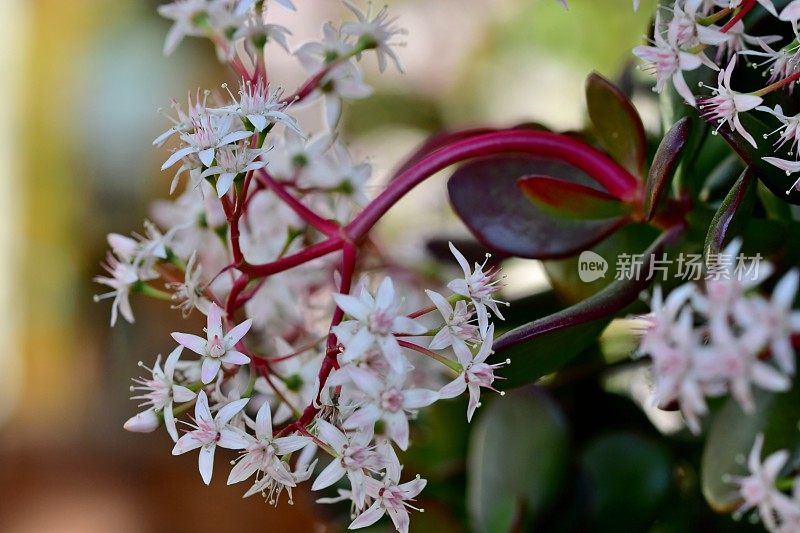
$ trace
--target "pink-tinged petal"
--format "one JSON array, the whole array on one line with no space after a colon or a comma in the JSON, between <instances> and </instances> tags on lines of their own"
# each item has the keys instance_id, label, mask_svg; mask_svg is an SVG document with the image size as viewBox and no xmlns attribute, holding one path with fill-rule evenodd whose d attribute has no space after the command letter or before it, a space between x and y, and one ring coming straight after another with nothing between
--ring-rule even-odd
<instances>
[{"instance_id":1,"label":"pink-tinged petal","mask_svg":"<svg viewBox=\"0 0 800 533\"><path fill-rule=\"evenodd\" d=\"M759 470L761 462L761 453L763 445L764 438L763 434L758 434L748 457L748 461L747 465L751 473Z\"/></svg>"},{"instance_id":2,"label":"pink-tinged petal","mask_svg":"<svg viewBox=\"0 0 800 533\"><path fill-rule=\"evenodd\" d=\"M467 384L463 373L461 373L452 381L440 389L438 394L441 399L448 399L456 397L462 394L467 389Z\"/></svg>"},{"instance_id":3,"label":"pink-tinged petal","mask_svg":"<svg viewBox=\"0 0 800 533\"><path fill-rule=\"evenodd\" d=\"M223 311L219 306L212 302L207 317L207 322L206 331L208 339L213 339L214 335L220 338L223 338L222 322L223 315Z\"/></svg>"},{"instance_id":4,"label":"pink-tinged petal","mask_svg":"<svg viewBox=\"0 0 800 533\"><path fill-rule=\"evenodd\" d=\"M273 433L271 409L268 400L262 403L256 416L256 424L255 428L256 436L260 438L272 438Z\"/></svg>"},{"instance_id":5,"label":"pink-tinged petal","mask_svg":"<svg viewBox=\"0 0 800 533\"><path fill-rule=\"evenodd\" d=\"M398 533L408 533L410 519L405 507L401 506L399 507L388 507L387 511Z\"/></svg>"},{"instance_id":6,"label":"pink-tinged petal","mask_svg":"<svg viewBox=\"0 0 800 533\"><path fill-rule=\"evenodd\" d=\"M471 274L471 270L467 261L463 254L454 246L452 242L448 242L449 247L451 252L462 269L465 276L469 276Z\"/></svg>"},{"instance_id":7,"label":"pink-tinged petal","mask_svg":"<svg viewBox=\"0 0 800 533\"><path fill-rule=\"evenodd\" d=\"M127 292L120 292L115 299L118 304L120 314L124 317L127 322L131 323L135 323L135 319L134 317L129 299L129 296ZM112 309L116 309L116 305Z\"/></svg>"},{"instance_id":8,"label":"pink-tinged petal","mask_svg":"<svg viewBox=\"0 0 800 533\"><path fill-rule=\"evenodd\" d=\"M236 176L236 173L221 173L218 178L216 184L216 190L219 198L222 198L230 189Z\"/></svg>"},{"instance_id":9,"label":"pink-tinged petal","mask_svg":"<svg viewBox=\"0 0 800 533\"><path fill-rule=\"evenodd\" d=\"M287 486L292 487L296 486L295 480L287 468L286 463L279 460L274 460L266 469L268 474L279 482Z\"/></svg>"},{"instance_id":10,"label":"pink-tinged petal","mask_svg":"<svg viewBox=\"0 0 800 533\"><path fill-rule=\"evenodd\" d=\"M789 454L788 450L780 450L768 456L763 465L764 472L769 479L776 479L781 470L789 459Z\"/></svg>"},{"instance_id":11,"label":"pink-tinged petal","mask_svg":"<svg viewBox=\"0 0 800 533\"><path fill-rule=\"evenodd\" d=\"M202 421L210 425L214 423L214 420L209 407L207 395L202 389L198 394L195 406L195 418L198 422Z\"/></svg>"},{"instance_id":12,"label":"pink-tinged petal","mask_svg":"<svg viewBox=\"0 0 800 533\"><path fill-rule=\"evenodd\" d=\"M246 455L236 462L230 472L227 482L228 485L238 483L247 479L254 475L258 470L258 462L249 455Z\"/></svg>"},{"instance_id":13,"label":"pink-tinged petal","mask_svg":"<svg viewBox=\"0 0 800 533\"><path fill-rule=\"evenodd\" d=\"M379 501L375 501L368 509L362 513L349 525L348 529L352 530L370 526L377 522L385 513L385 509L381 506Z\"/></svg>"},{"instance_id":14,"label":"pink-tinged petal","mask_svg":"<svg viewBox=\"0 0 800 533\"><path fill-rule=\"evenodd\" d=\"M242 431L229 425L221 430L216 444L224 449L239 450L246 449L249 445L248 436Z\"/></svg>"},{"instance_id":15,"label":"pink-tinged petal","mask_svg":"<svg viewBox=\"0 0 800 533\"><path fill-rule=\"evenodd\" d=\"M350 482L352 500L357 509L363 509L366 503L366 488L365 475L363 470L351 470L347 471L347 476Z\"/></svg>"},{"instance_id":16,"label":"pink-tinged petal","mask_svg":"<svg viewBox=\"0 0 800 533\"><path fill-rule=\"evenodd\" d=\"M198 464L200 473L203 480L206 485L209 485L212 477L214 454L216 446L213 444L201 447L199 455Z\"/></svg>"},{"instance_id":17,"label":"pink-tinged petal","mask_svg":"<svg viewBox=\"0 0 800 533\"><path fill-rule=\"evenodd\" d=\"M176 364L180 357L182 353L184 347L180 345L173 350L166 359L164 367L164 373L166 377L169 381L173 381L174 372Z\"/></svg>"},{"instance_id":18,"label":"pink-tinged petal","mask_svg":"<svg viewBox=\"0 0 800 533\"><path fill-rule=\"evenodd\" d=\"M453 309L449 301L440 294L434 291L430 290L425 290L426 293L444 319L445 321L449 321L453 313Z\"/></svg>"},{"instance_id":19,"label":"pink-tinged petal","mask_svg":"<svg viewBox=\"0 0 800 533\"><path fill-rule=\"evenodd\" d=\"M475 306L476 313L478 320L479 331L482 338L485 338L489 323L488 319L488 315L486 307L483 303L478 302L474 302Z\"/></svg>"},{"instance_id":20,"label":"pink-tinged petal","mask_svg":"<svg viewBox=\"0 0 800 533\"><path fill-rule=\"evenodd\" d=\"M757 2L774 16L778 16L778 14L772 2L772 0L757 0Z\"/></svg>"},{"instance_id":21,"label":"pink-tinged petal","mask_svg":"<svg viewBox=\"0 0 800 533\"><path fill-rule=\"evenodd\" d=\"M766 390L775 391L787 391L791 386L791 380L785 375L767 363L757 361L751 366L752 379L753 383Z\"/></svg>"},{"instance_id":22,"label":"pink-tinged petal","mask_svg":"<svg viewBox=\"0 0 800 533\"><path fill-rule=\"evenodd\" d=\"M470 395L467 414L467 418L468 422L470 422L476 410L480 403L480 388L477 384L468 383L469 397Z\"/></svg>"},{"instance_id":23,"label":"pink-tinged petal","mask_svg":"<svg viewBox=\"0 0 800 533\"><path fill-rule=\"evenodd\" d=\"M342 309L345 313L347 315L359 321L364 322L367 320L370 313L369 307L360 299L350 295L338 294L334 294L333 297L338 307Z\"/></svg>"},{"instance_id":24,"label":"pink-tinged petal","mask_svg":"<svg viewBox=\"0 0 800 533\"><path fill-rule=\"evenodd\" d=\"M158 417L152 409L150 409L145 411L138 413L126 421L123 426L125 430L138 433L150 433L156 430L160 424Z\"/></svg>"},{"instance_id":25,"label":"pink-tinged petal","mask_svg":"<svg viewBox=\"0 0 800 533\"><path fill-rule=\"evenodd\" d=\"M415 335L420 335L426 332L428 329L416 321L406 316L396 316L393 321L392 328L393 332L410 334Z\"/></svg>"},{"instance_id":26,"label":"pink-tinged petal","mask_svg":"<svg viewBox=\"0 0 800 533\"><path fill-rule=\"evenodd\" d=\"M232 347L242 339L247 333L250 329L252 325L253 321L252 319L247 319L233 328L225 335L224 339L227 346Z\"/></svg>"},{"instance_id":27,"label":"pink-tinged petal","mask_svg":"<svg viewBox=\"0 0 800 533\"><path fill-rule=\"evenodd\" d=\"M403 391L403 407L407 409L417 409L431 405L439 399L439 395L437 392L425 389L411 389Z\"/></svg>"},{"instance_id":28,"label":"pink-tinged petal","mask_svg":"<svg viewBox=\"0 0 800 533\"><path fill-rule=\"evenodd\" d=\"M194 450L201 447L202 443L196 439L192 433L186 433L178 439L172 451L172 455L180 455L187 452Z\"/></svg>"},{"instance_id":29,"label":"pink-tinged petal","mask_svg":"<svg viewBox=\"0 0 800 533\"><path fill-rule=\"evenodd\" d=\"M798 288L798 283L800 280L800 273L796 270L792 270L782 277L773 290L772 300L779 308L788 310L792 307Z\"/></svg>"},{"instance_id":30,"label":"pink-tinged petal","mask_svg":"<svg viewBox=\"0 0 800 533\"><path fill-rule=\"evenodd\" d=\"M178 385L173 385L172 390L173 400L178 403L182 403L187 402L193 400L196 395L197 394L184 386Z\"/></svg>"},{"instance_id":31,"label":"pink-tinged petal","mask_svg":"<svg viewBox=\"0 0 800 533\"><path fill-rule=\"evenodd\" d=\"M494 334L494 324L490 324L486 332L485 339L479 351L473 359L474 363L483 363L493 352L492 350Z\"/></svg>"},{"instance_id":32,"label":"pink-tinged petal","mask_svg":"<svg viewBox=\"0 0 800 533\"><path fill-rule=\"evenodd\" d=\"M250 357L240 352L233 350L228 350L220 359L220 361L229 364L240 365L244 365L250 363Z\"/></svg>"},{"instance_id":33,"label":"pink-tinged petal","mask_svg":"<svg viewBox=\"0 0 800 533\"><path fill-rule=\"evenodd\" d=\"M381 411L375 404L370 404L356 410L348 419L344 421L343 426L346 429L357 429L371 427L380 417Z\"/></svg>"},{"instance_id":34,"label":"pink-tinged petal","mask_svg":"<svg viewBox=\"0 0 800 533\"><path fill-rule=\"evenodd\" d=\"M322 419L318 419L317 422L318 437L324 442L333 448L337 453L341 454L348 442L345 434L332 424Z\"/></svg>"},{"instance_id":35,"label":"pink-tinged petal","mask_svg":"<svg viewBox=\"0 0 800 533\"><path fill-rule=\"evenodd\" d=\"M460 364L465 367L471 363L473 358L472 354L469 348L463 340L454 337L452 346L457 359Z\"/></svg>"},{"instance_id":36,"label":"pink-tinged petal","mask_svg":"<svg viewBox=\"0 0 800 533\"><path fill-rule=\"evenodd\" d=\"M223 137L217 145L220 146L236 142L240 140L246 139L252 137L254 133L247 131L241 131L230 133Z\"/></svg>"},{"instance_id":37,"label":"pink-tinged petal","mask_svg":"<svg viewBox=\"0 0 800 533\"><path fill-rule=\"evenodd\" d=\"M746 130L742 124L740 118L737 113L733 118L734 127L738 133L754 147L759 148L755 140L752 135L748 132Z\"/></svg>"},{"instance_id":38,"label":"pink-tinged petal","mask_svg":"<svg viewBox=\"0 0 800 533\"><path fill-rule=\"evenodd\" d=\"M373 372L364 368L351 365L342 366L342 372L362 391L376 399L381 393L383 386L382 380Z\"/></svg>"},{"instance_id":39,"label":"pink-tinged petal","mask_svg":"<svg viewBox=\"0 0 800 533\"><path fill-rule=\"evenodd\" d=\"M173 339L181 345L200 355L206 355L207 340L195 335L186 333L174 332L171 335Z\"/></svg>"},{"instance_id":40,"label":"pink-tinged petal","mask_svg":"<svg viewBox=\"0 0 800 533\"><path fill-rule=\"evenodd\" d=\"M431 350L440 350L448 347L453 344L454 338L449 328L445 326L434 336L430 343L428 347Z\"/></svg>"},{"instance_id":41,"label":"pink-tinged petal","mask_svg":"<svg viewBox=\"0 0 800 533\"><path fill-rule=\"evenodd\" d=\"M447 287L456 294L467 297L470 295L469 291L469 287L464 279L457 279L453 280L447 284Z\"/></svg>"},{"instance_id":42,"label":"pink-tinged petal","mask_svg":"<svg viewBox=\"0 0 800 533\"><path fill-rule=\"evenodd\" d=\"M177 429L176 422L173 411L173 402L168 402L163 411L164 423L168 433L174 442L177 442L179 438Z\"/></svg>"},{"instance_id":43,"label":"pink-tinged petal","mask_svg":"<svg viewBox=\"0 0 800 533\"><path fill-rule=\"evenodd\" d=\"M793 173L800 172L800 161L793 161L785 160L780 158L772 157L763 157L762 159L768 163L781 169L787 172Z\"/></svg>"},{"instance_id":44,"label":"pink-tinged petal","mask_svg":"<svg viewBox=\"0 0 800 533\"><path fill-rule=\"evenodd\" d=\"M734 102L737 112L743 112L751 110L759 106L763 101L761 97L753 95L747 94L736 94L734 97Z\"/></svg>"},{"instance_id":45,"label":"pink-tinged petal","mask_svg":"<svg viewBox=\"0 0 800 533\"><path fill-rule=\"evenodd\" d=\"M261 132L266 128L267 124L267 120L265 116L258 114L252 114L246 116L249 122L260 132Z\"/></svg>"},{"instance_id":46,"label":"pink-tinged petal","mask_svg":"<svg viewBox=\"0 0 800 533\"><path fill-rule=\"evenodd\" d=\"M116 254L124 258L131 258L136 252L138 244L136 240L126 236L114 233L110 233L107 237L107 242L114 252Z\"/></svg>"},{"instance_id":47,"label":"pink-tinged petal","mask_svg":"<svg viewBox=\"0 0 800 533\"><path fill-rule=\"evenodd\" d=\"M215 380L221 367L221 363L220 359L209 357L203 359L201 370L201 380L203 384L208 384Z\"/></svg>"},{"instance_id":48,"label":"pink-tinged petal","mask_svg":"<svg viewBox=\"0 0 800 533\"><path fill-rule=\"evenodd\" d=\"M358 330L354 336L344 343L345 349L340 356L341 361L345 363L361 358L375 343L375 338L366 327L363 327Z\"/></svg>"},{"instance_id":49,"label":"pink-tinged petal","mask_svg":"<svg viewBox=\"0 0 800 533\"><path fill-rule=\"evenodd\" d=\"M409 442L409 427L408 420L405 413L401 411L399 412L384 415L384 420L386 423L386 433L392 440L396 442L399 448L404 451L407 450Z\"/></svg>"},{"instance_id":50,"label":"pink-tinged petal","mask_svg":"<svg viewBox=\"0 0 800 533\"><path fill-rule=\"evenodd\" d=\"M797 22L800 18L800 0L793 0L782 10L779 16L779 20L790 22Z\"/></svg>"},{"instance_id":51,"label":"pink-tinged petal","mask_svg":"<svg viewBox=\"0 0 800 533\"><path fill-rule=\"evenodd\" d=\"M293 435L289 436L276 438L273 442L276 449L276 453L279 455L283 455L297 451L309 445L312 441L309 437L298 435Z\"/></svg>"},{"instance_id":52,"label":"pink-tinged petal","mask_svg":"<svg viewBox=\"0 0 800 533\"><path fill-rule=\"evenodd\" d=\"M674 87L676 91L685 101L689 105L696 108L696 100L690 88L689 88L681 71L679 70L672 77Z\"/></svg>"},{"instance_id":53,"label":"pink-tinged petal","mask_svg":"<svg viewBox=\"0 0 800 533\"><path fill-rule=\"evenodd\" d=\"M393 371L397 374L403 375L406 371L407 360L403 355L397 340L394 336L383 336L379 341L379 346L384 357Z\"/></svg>"},{"instance_id":54,"label":"pink-tinged petal","mask_svg":"<svg viewBox=\"0 0 800 533\"><path fill-rule=\"evenodd\" d=\"M248 404L250 398L242 398L228 403L221 408L217 413L215 420L218 426L222 426L226 424Z\"/></svg>"},{"instance_id":55,"label":"pink-tinged petal","mask_svg":"<svg viewBox=\"0 0 800 533\"><path fill-rule=\"evenodd\" d=\"M202 163L206 167L210 167L215 157L215 148L209 148L198 152L198 156Z\"/></svg>"},{"instance_id":56,"label":"pink-tinged petal","mask_svg":"<svg viewBox=\"0 0 800 533\"><path fill-rule=\"evenodd\" d=\"M320 490L328 487L339 481L344 476L346 472L339 458L334 458L315 480L312 486L312 490Z\"/></svg>"},{"instance_id":57,"label":"pink-tinged petal","mask_svg":"<svg viewBox=\"0 0 800 533\"><path fill-rule=\"evenodd\" d=\"M162 171L172 166L184 157L197 151L191 147L186 147L181 149L174 152L164 163L161 168Z\"/></svg>"},{"instance_id":58,"label":"pink-tinged petal","mask_svg":"<svg viewBox=\"0 0 800 533\"><path fill-rule=\"evenodd\" d=\"M395 297L395 290L391 278L388 277L384 278L379 287L375 296L375 306L379 309L388 309L394 305Z\"/></svg>"},{"instance_id":59,"label":"pink-tinged petal","mask_svg":"<svg viewBox=\"0 0 800 533\"><path fill-rule=\"evenodd\" d=\"M398 485L398 488L403 491L403 495L404 499L412 499L419 495L424 488L427 484L427 480L420 478L416 478L408 482Z\"/></svg>"}]
</instances>

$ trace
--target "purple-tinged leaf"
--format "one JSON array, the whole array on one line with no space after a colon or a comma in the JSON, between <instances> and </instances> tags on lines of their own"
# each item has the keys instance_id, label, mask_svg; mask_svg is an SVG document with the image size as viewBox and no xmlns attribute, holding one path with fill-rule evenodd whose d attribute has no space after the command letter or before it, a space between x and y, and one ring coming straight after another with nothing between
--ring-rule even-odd
<instances>
[{"instance_id":1,"label":"purple-tinged leaf","mask_svg":"<svg viewBox=\"0 0 800 533\"><path fill-rule=\"evenodd\" d=\"M545 174L585 184L593 183L590 178L572 166L553 159L520 155L485 158L468 163L460 167L449 180L448 187L451 202L456 212L479 241L490 250L503 254L536 259L568 257L590 247L613 232L624 223L624 218L594 221L570 220L551 216L530 202L519 190L517 182L520 177L533 174Z\"/></svg>"},{"instance_id":2,"label":"purple-tinged leaf","mask_svg":"<svg viewBox=\"0 0 800 533\"><path fill-rule=\"evenodd\" d=\"M741 175L731 189L713 218L706 237L704 248L704 252L708 254L718 254L723 249L732 224L742 212L750 210L755 199L756 183L752 169L748 167Z\"/></svg>"},{"instance_id":3,"label":"purple-tinged leaf","mask_svg":"<svg viewBox=\"0 0 800 533\"><path fill-rule=\"evenodd\" d=\"M495 353L490 359L490 363L511 359L511 364L500 373L508 379L499 385L505 389L536 381L543 376L556 371L596 341L599 335L616 314L636 301L642 291L650 285L651 281L646 274L654 257L662 251L664 242L672 238L677 229L661 235L642 256L641 278L616 280L590 297L563 310L514 329L500 336L494 343Z\"/></svg>"},{"instance_id":4,"label":"purple-tinged leaf","mask_svg":"<svg viewBox=\"0 0 800 533\"><path fill-rule=\"evenodd\" d=\"M629 214L631 210L631 206L622 202L613 196L603 191L576 183L545 176L525 176L518 181L518 185L530 200L544 211L554 215L572 219L603 219L623 216Z\"/></svg>"},{"instance_id":5,"label":"purple-tinged leaf","mask_svg":"<svg viewBox=\"0 0 800 533\"><path fill-rule=\"evenodd\" d=\"M619 163L634 175L642 177L646 155L646 135L641 119L634 106L622 92L609 81L597 73L593 73L587 78L586 89L586 96L588 112L598 140L606 150Z\"/></svg>"},{"instance_id":6,"label":"purple-tinged leaf","mask_svg":"<svg viewBox=\"0 0 800 533\"><path fill-rule=\"evenodd\" d=\"M644 199L644 212L645 220L651 220L659 206L676 167L680 160L683 149L688 139L691 127L691 121L690 117L684 117L673 125L663 138L657 150L648 174Z\"/></svg>"}]
</instances>

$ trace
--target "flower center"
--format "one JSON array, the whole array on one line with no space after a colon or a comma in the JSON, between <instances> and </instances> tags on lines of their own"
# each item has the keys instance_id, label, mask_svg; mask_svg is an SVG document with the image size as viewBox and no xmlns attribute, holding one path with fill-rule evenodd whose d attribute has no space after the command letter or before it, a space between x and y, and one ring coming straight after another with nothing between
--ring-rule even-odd
<instances>
[{"instance_id":1,"label":"flower center","mask_svg":"<svg viewBox=\"0 0 800 533\"><path fill-rule=\"evenodd\" d=\"M215 358L219 358L226 354L226 350L219 336L215 335L208 343L207 349L208 355Z\"/></svg>"},{"instance_id":2,"label":"flower center","mask_svg":"<svg viewBox=\"0 0 800 533\"><path fill-rule=\"evenodd\" d=\"M386 411L393 412L397 412L402 409L403 397L402 393L396 389L392 388L381 395L381 407Z\"/></svg>"}]
</instances>

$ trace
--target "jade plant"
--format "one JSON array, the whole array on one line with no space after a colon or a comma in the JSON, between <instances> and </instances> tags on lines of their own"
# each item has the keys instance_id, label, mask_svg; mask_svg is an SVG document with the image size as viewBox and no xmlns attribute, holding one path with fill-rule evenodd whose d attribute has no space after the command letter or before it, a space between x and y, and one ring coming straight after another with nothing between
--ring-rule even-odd
<instances>
[{"instance_id":1,"label":"jade plant","mask_svg":"<svg viewBox=\"0 0 800 533\"><path fill-rule=\"evenodd\" d=\"M232 75L217 91L199 91L185 103L173 102L169 128L153 144L168 150L162 170L171 175L173 199L156 201L142 235L109 234L108 274L95 279L110 288L112 327L119 317L133 323L132 296L161 299L186 318L203 315L205 330L164 336L167 359L158 357L131 389L141 411L124 424L132 432L152 432L163 426L174 442L172 454L198 453L202 482L212 482L217 448L235 451L226 481L276 504L298 487L319 492L319 503L341 504L344 523L355 529L372 525L386 515L398 531L408 531L411 515L432 501L432 511L476 532L536 528L560 530L730 527L745 513L771 531L800 531L800 431L800 386L796 377L798 254L800 108L793 88L800 77L799 0L678 0L657 5L648 41L632 51L655 76L654 94L640 89L647 76L627 76L618 84L594 72L586 81L587 125L582 131L558 132L533 123L437 133L403 161L377 196L367 193L371 164L353 160L340 129L342 108L372 93L361 72L366 59L376 58L378 70L403 69L398 47L407 34L387 8L362 10L348 1L349 20L324 25L319 41L293 46L290 29L270 22L273 9L295 9L289 0L177 0L158 9L172 24L164 50L170 54L186 36L207 38ZM447 169L449 201L473 238L442 237L428 243L429 265L399 264L384 251L372 229L415 185ZM514 258L541 260L552 288L512 300L504 295L503 263ZM268 56L281 50L294 57L309 79L292 91L271 85ZM302 105L318 105L323 109L322 131L306 131L292 113ZM659 132L645 130L635 99L658 101L662 117Z\"/></svg>"}]
</instances>

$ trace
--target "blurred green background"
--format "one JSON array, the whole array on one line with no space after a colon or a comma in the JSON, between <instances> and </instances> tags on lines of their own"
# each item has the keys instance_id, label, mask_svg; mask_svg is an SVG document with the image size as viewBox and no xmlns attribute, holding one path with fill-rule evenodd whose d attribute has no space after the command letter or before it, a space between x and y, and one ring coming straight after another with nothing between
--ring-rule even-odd
<instances>
[{"instance_id":1,"label":"blurred green background","mask_svg":"<svg viewBox=\"0 0 800 533\"><path fill-rule=\"evenodd\" d=\"M128 395L129 378L138 375L137 361L171 349L167 335L181 322L166 306L135 299L136 324L108 329L108 305L92 303L92 295L101 289L91 283L105 252L105 233L139 229L150 199L165 195L170 178L158 170L164 154L150 144L166 123L155 111L198 87L216 88L233 77L217 63L209 43L188 39L171 58L162 57L161 48L169 23L158 18L154 0L0 0L0 57L5 75L0 88L0 156L5 194L0 196L0 300L5 311L0 331L0 528L5 532L209 531L336 531L342 522L327 523L309 495L300 494L294 507L268 508L260 499L241 500L239 488L227 488L218 480L208 489L199 480L193 455L173 459L167 434L146 436L124 433L121 423L136 410ZM410 33L400 53L408 73L379 75L370 57L364 66L377 95L348 107L344 119L345 138L357 156L369 158L376 170L372 191L378 191L388 171L431 132L480 125L504 126L533 120L557 129L580 128L584 122L583 81L592 69L614 79L630 57L630 49L641 42L655 1L644 1L639 13L632 13L629 0L571 0L568 13L554 0L392 0L387 3ZM444 179L432 180L408 197L380 229L395 255L410 260L423 253L422 237L463 232L448 209ZM335 0L295 0L299 13L274 8L275 21L293 29L292 47L317 36L324 21L342 19L343 7ZM464 502L451 504L445 496L412 522L412 531L459 531L457 516ZM302 81L301 69L280 50L274 50L271 77L290 88ZM539 270L510 267L511 290L520 292L543 283ZM431 464L446 456L425 445L425 432L417 436ZM316 107L301 112L303 124L312 130L320 112ZM649 127L656 129L655 110L640 102ZM464 446L455 435L453 447Z\"/></svg>"}]
</instances>

